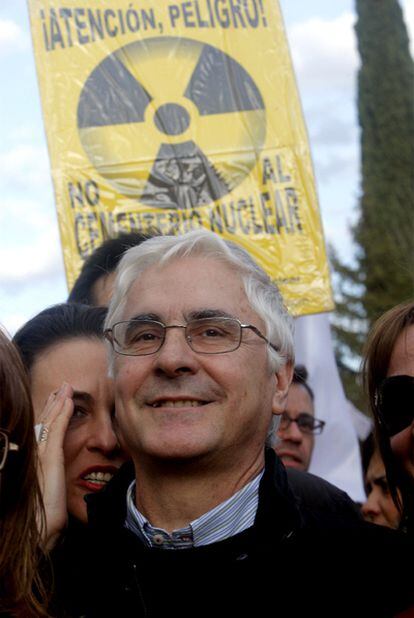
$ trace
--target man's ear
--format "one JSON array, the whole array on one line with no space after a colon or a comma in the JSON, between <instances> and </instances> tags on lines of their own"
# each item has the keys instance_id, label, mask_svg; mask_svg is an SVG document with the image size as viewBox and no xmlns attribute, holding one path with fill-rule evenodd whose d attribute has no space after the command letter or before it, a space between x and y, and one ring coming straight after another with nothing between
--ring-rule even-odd
<instances>
[{"instance_id":1,"label":"man's ear","mask_svg":"<svg viewBox=\"0 0 414 618\"><path fill-rule=\"evenodd\" d=\"M293 376L293 371L294 369L292 361L289 361L274 375L277 383L275 392L273 397L272 408L272 413L276 415L282 414L285 408L287 395Z\"/></svg>"}]
</instances>

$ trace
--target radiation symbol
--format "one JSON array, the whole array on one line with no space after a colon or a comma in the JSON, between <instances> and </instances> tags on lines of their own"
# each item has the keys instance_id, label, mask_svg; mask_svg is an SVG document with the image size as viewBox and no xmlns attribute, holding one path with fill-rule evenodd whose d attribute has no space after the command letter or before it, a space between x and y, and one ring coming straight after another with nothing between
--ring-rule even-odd
<instances>
[{"instance_id":1,"label":"radiation symbol","mask_svg":"<svg viewBox=\"0 0 414 618\"><path fill-rule=\"evenodd\" d=\"M241 183L255 165L265 140L266 120L264 101L254 81L242 66L228 55L212 46L189 39L172 37L155 37L126 45L105 58L92 72L85 83L78 104L78 126L81 142L93 166L121 194L157 208L187 208L201 206L223 197Z\"/></svg>"}]
</instances>

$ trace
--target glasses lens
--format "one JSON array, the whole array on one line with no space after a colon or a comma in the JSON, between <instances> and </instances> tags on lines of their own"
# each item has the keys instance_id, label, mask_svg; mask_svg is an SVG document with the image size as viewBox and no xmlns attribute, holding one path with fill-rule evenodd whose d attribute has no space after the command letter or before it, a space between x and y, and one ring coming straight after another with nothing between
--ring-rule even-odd
<instances>
[{"instance_id":1,"label":"glasses lens","mask_svg":"<svg viewBox=\"0 0 414 618\"><path fill-rule=\"evenodd\" d=\"M7 455L8 449L8 438L6 434L1 431L0 432L0 470L2 470L4 466Z\"/></svg>"},{"instance_id":2,"label":"glasses lens","mask_svg":"<svg viewBox=\"0 0 414 618\"><path fill-rule=\"evenodd\" d=\"M302 413L296 418L296 422L302 432L307 433L313 433L315 429L316 423L315 418L311 415L306 413Z\"/></svg>"},{"instance_id":3,"label":"glasses lens","mask_svg":"<svg viewBox=\"0 0 414 618\"><path fill-rule=\"evenodd\" d=\"M380 414L386 428L387 433L390 437L395 435L409 426L410 426L414 419L414 377L403 375L393 376L384 380L381 387L379 401Z\"/></svg>"},{"instance_id":4,"label":"glasses lens","mask_svg":"<svg viewBox=\"0 0 414 618\"><path fill-rule=\"evenodd\" d=\"M188 323L186 329L186 333L188 341L193 350L197 352L208 354L220 353L233 351L239 347L241 336L241 328L239 322L236 320L224 318L205 318L197 320L194 320Z\"/></svg>"},{"instance_id":5,"label":"glasses lens","mask_svg":"<svg viewBox=\"0 0 414 618\"><path fill-rule=\"evenodd\" d=\"M157 322L149 320L129 320L131 321L121 322L114 325L113 332L114 345L117 352L129 355L142 355L151 354L157 351L161 346L164 339L164 326Z\"/></svg>"},{"instance_id":6,"label":"glasses lens","mask_svg":"<svg viewBox=\"0 0 414 618\"><path fill-rule=\"evenodd\" d=\"M279 428L282 429L287 429L290 424L290 418L286 412L283 412L280 418Z\"/></svg>"}]
</instances>

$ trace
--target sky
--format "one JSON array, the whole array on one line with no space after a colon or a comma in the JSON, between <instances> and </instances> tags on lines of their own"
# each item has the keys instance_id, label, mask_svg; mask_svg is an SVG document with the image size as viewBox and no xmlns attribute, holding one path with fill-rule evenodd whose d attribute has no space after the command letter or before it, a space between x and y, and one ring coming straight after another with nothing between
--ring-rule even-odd
<instances>
[{"instance_id":1,"label":"sky","mask_svg":"<svg viewBox=\"0 0 414 618\"><path fill-rule=\"evenodd\" d=\"M28 319L47 306L66 300L67 292L41 107L31 40L26 0L0 0L0 75L2 83L0 108L0 322L11 334ZM280 0L310 141L322 219L326 241L333 245L343 259L352 262L353 248L348 228L356 218L360 182L359 175L359 140L356 112L356 77L358 61L353 25L355 21L353 0ZM414 0L401 0L412 44L414 37Z\"/></svg>"}]
</instances>

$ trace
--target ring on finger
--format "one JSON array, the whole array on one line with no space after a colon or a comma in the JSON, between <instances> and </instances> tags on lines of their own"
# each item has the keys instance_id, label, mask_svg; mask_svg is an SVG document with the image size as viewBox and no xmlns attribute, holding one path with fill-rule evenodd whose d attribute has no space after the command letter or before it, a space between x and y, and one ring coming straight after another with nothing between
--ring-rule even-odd
<instances>
[{"instance_id":1,"label":"ring on finger","mask_svg":"<svg viewBox=\"0 0 414 618\"><path fill-rule=\"evenodd\" d=\"M35 425L35 432L36 438L38 443L46 441L48 437L49 428L45 425L41 423Z\"/></svg>"}]
</instances>

